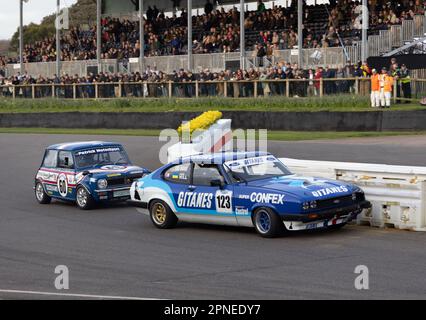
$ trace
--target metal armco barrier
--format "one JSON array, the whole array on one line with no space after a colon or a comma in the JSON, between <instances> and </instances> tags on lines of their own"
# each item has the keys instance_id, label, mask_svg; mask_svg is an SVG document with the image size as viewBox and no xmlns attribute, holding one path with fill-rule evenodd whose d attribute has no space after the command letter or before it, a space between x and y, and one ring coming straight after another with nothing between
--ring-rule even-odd
<instances>
[{"instance_id":1,"label":"metal armco barrier","mask_svg":"<svg viewBox=\"0 0 426 320\"><path fill-rule=\"evenodd\" d=\"M373 205L372 209L364 211L358 218L358 224L366 224L376 227L393 227L399 229L406 229L416 231L426 231L426 167L391 166L391 165L352 163L320 161L302 160L283 158L282 160L289 168L292 172L299 174L340 180L356 184L364 190L367 198Z\"/></svg>"}]
</instances>

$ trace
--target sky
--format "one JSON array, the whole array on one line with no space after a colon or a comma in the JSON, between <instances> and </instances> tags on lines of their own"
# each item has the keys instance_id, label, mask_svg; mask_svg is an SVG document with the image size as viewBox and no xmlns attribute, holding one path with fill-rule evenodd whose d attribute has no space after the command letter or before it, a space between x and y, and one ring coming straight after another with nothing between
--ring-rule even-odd
<instances>
[{"instance_id":1,"label":"sky","mask_svg":"<svg viewBox=\"0 0 426 320\"><path fill-rule=\"evenodd\" d=\"M0 40L6 39L10 39L19 26L19 0L0 0ZM28 24L32 22L36 23L40 23L43 17L56 12L56 0L28 0L28 4L24 2L24 25ZM62 0L61 2L63 6L69 6L77 2L77 0Z\"/></svg>"}]
</instances>

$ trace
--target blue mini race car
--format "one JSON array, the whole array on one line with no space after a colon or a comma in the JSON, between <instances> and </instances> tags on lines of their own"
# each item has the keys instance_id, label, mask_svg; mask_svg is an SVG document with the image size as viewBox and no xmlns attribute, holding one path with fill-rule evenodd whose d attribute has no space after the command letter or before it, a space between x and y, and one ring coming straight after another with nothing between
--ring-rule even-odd
<instances>
[{"instance_id":1,"label":"blue mini race car","mask_svg":"<svg viewBox=\"0 0 426 320\"><path fill-rule=\"evenodd\" d=\"M145 168L132 165L123 147L119 143L91 141L93 142L78 142L53 145L46 149L42 163L35 178L35 197L40 204L49 204L52 198L68 201L75 201L80 209L87 210L93 208L97 202L120 201L127 201L130 197L129 188L134 181L149 173Z\"/></svg>"},{"instance_id":2,"label":"blue mini race car","mask_svg":"<svg viewBox=\"0 0 426 320\"><path fill-rule=\"evenodd\" d=\"M324 228L340 228L360 214L364 208L368 208L372 205L366 200L363 191L357 186L337 181L308 177L294 176L283 163L271 154L258 152L239 153L233 152L219 154L199 155L183 158L162 167L132 184L130 192L132 204L140 208L144 214L148 214L156 227L164 229L174 227L178 221L252 227L263 237L274 237L286 231L291 231Z\"/></svg>"}]
</instances>

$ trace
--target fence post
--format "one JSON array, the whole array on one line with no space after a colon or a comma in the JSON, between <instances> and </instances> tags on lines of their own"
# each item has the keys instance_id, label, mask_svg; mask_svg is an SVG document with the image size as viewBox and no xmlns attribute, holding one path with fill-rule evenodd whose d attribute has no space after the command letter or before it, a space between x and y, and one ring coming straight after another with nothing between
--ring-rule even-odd
<instances>
[{"instance_id":1,"label":"fence post","mask_svg":"<svg viewBox=\"0 0 426 320\"><path fill-rule=\"evenodd\" d=\"M95 99L98 99L99 96L98 83L95 83Z\"/></svg>"},{"instance_id":2,"label":"fence post","mask_svg":"<svg viewBox=\"0 0 426 320\"><path fill-rule=\"evenodd\" d=\"M199 96L199 83L197 79L195 82L195 95L197 99Z\"/></svg>"},{"instance_id":3,"label":"fence post","mask_svg":"<svg viewBox=\"0 0 426 320\"><path fill-rule=\"evenodd\" d=\"M52 91L52 98L55 98L55 84L52 84L52 89L51 87Z\"/></svg>"},{"instance_id":4,"label":"fence post","mask_svg":"<svg viewBox=\"0 0 426 320\"><path fill-rule=\"evenodd\" d=\"M358 95L359 93L359 81L360 81L358 77L357 77L355 81L355 94Z\"/></svg>"},{"instance_id":5,"label":"fence post","mask_svg":"<svg viewBox=\"0 0 426 320\"><path fill-rule=\"evenodd\" d=\"M77 84L73 83L73 99L76 99L76 85Z\"/></svg>"},{"instance_id":6,"label":"fence post","mask_svg":"<svg viewBox=\"0 0 426 320\"><path fill-rule=\"evenodd\" d=\"M227 97L228 94L227 90L228 92L227 87L227 83L228 85L227 81L224 81L224 97Z\"/></svg>"},{"instance_id":7,"label":"fence post","mask_svg":"<svg viewBox=\"0 0 426 320\"><path fill-rule=\"evenodd\" d=\"M14 100L16 97L16 87L17 86L13 85L12 90L12 96Z\"/></svg>"},{"instance_id":8,"label":"fence post","mask_svg":"<svg viewBox=\"0 0 426 320\"><path fill-rule=\"evenodd\" d=\"M288 79L286 79L286 97L289 98L290 96L290 80Z\"/></svg>"},{"instance_id":9,"label":"fence post","mask_svg":"<svg viewBox=\"0 0 426 320\"><path fill-rule=\"evenodd\" d=\"M122 84L123 83L119 82L119 88L118 93L120 99L122 96ZM143 88L142 89L143 91ZM142 95L143 97L143 94Z\"/></svg>"},{"instance_id":10,"label":"fence post","mask_svg":"<svg viewBox=\"0 0 426 320\"><path fill-rule=\"evenodd\" d=\"M168 88L169 88L168 92L169 90L169 98L172 98L172 81L169 81Z\"/></svg>"},{"instance_id":11,"label":"fence post","mask_svg":"<svg viewBox=\"0 0 426 320\"><path fill-rule=\"evenodd\" d=\"M35 99L35 85L33 84L31 85L32 95L32 99Z\"/></svg>"},{"instance_id":12,"label":"fence post","mask_svg":"<svg viewBox=\"0 0 426 320\"><path fill-rule=\"evenodd\" d=\"M393 103L395 104L397 101L397 92L398 80L396 80L395 82L394 80L393 89Z\"/></svg>"},{"instance_id":13,"label":"fence post","mask_svg":"<svg viewBox=\"0 0 426 320\"><path fill-rule=\"evenodd\" d=\"M258 87L257 89L258 82L256 79L254 82L254 98L257 98L258 96Z\"/></svg>"},{"instance_id":14,"label":"fence post","mask_svg":"<svg viewBox=\"0 0 426 320\"><path fill-rule=\"evenodd\" d=\"M323 78L320 78L320 97L322 98L324 95L324 82Z\"/></svg>"}]
</instances>

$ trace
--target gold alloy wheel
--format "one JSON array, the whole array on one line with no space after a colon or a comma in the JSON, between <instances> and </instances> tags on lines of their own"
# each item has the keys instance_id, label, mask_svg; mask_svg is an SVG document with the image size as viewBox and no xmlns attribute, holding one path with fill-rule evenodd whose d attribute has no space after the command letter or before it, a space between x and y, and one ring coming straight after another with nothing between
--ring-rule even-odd
<instances>
[{"instance_id":1,"label":"gold alloy wheel","mask_svg":"<svg viewBox=\"0 0 426 320\"><path fill-rule=\"evenodd\" d=\"M160 203L155 203L152 209L153 215L153 217L156 223L161 225L162 224L165 222L166 218L166 209L164 205Z\"/></svg>"}]
</instances>

